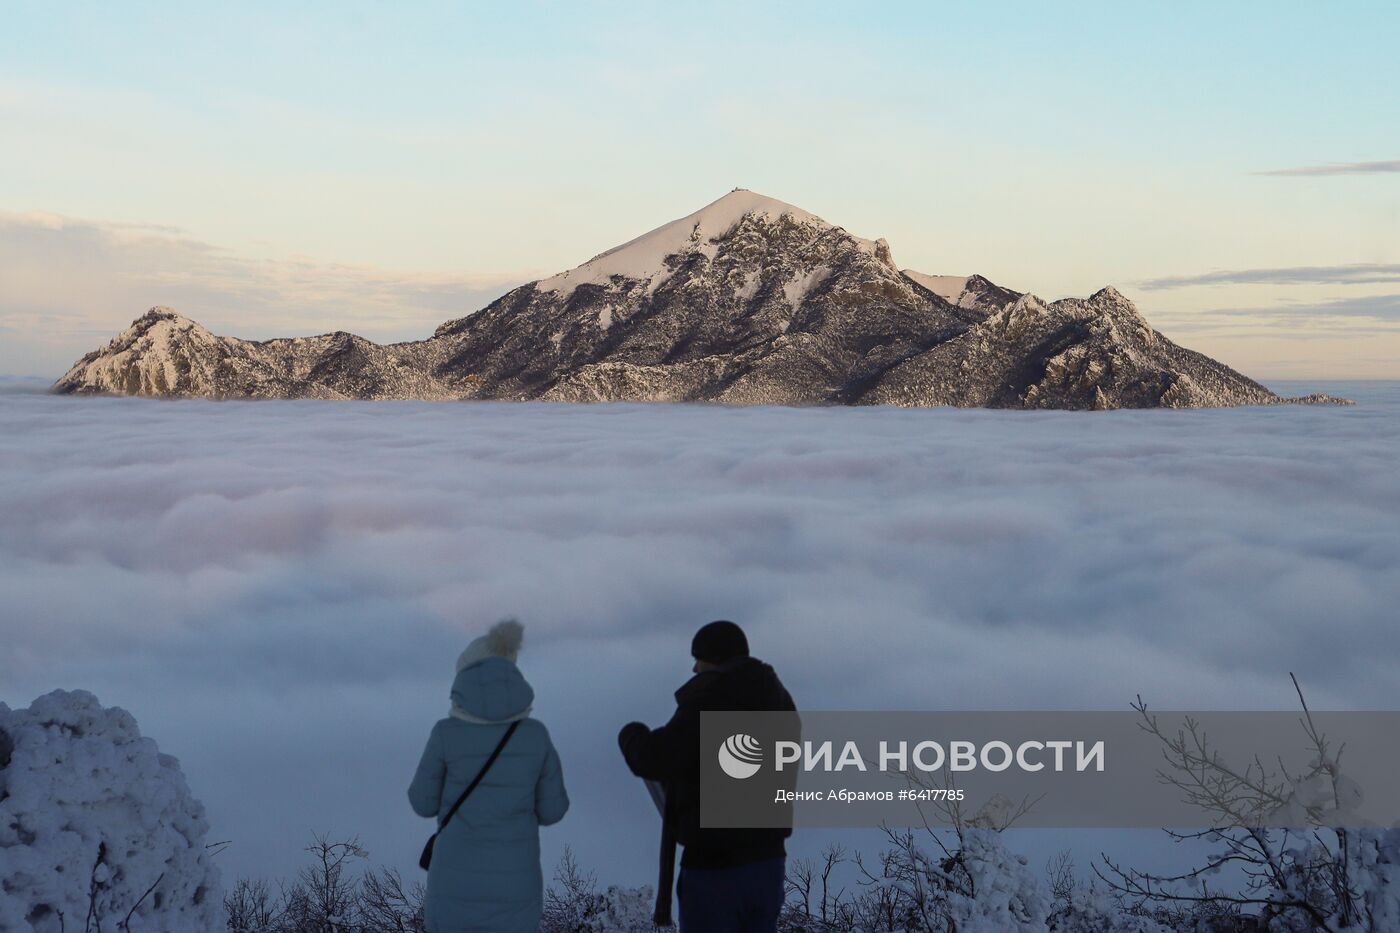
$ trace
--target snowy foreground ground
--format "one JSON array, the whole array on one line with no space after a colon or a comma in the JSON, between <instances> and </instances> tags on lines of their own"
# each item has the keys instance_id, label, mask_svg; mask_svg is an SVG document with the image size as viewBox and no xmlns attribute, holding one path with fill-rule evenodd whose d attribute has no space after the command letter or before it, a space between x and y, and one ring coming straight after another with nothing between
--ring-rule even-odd
<instances>
[{"instance_id":1,"label":"snowy foreground ground","mask_svg":"<svg viewBox=\"0 0 1400 933\"><path fill-rule=\"evenodd\" d=\"M233 841L216 859L224 877L291 875L313 830L360 838L375 863L411 871L428 826L411 815L403 794L431 722L444 713L454 657L467 640L501 615L517 614L528 627L523 666L563 758L575 810L545 836L548 865L566 844L605 881L644 884L654 879L656 814L617 756L613 736L627 719L662 720L688 670L688 638L698 623L725 616L748 626L755 653L776 664L801 706L816 708L1123 708L1139 692L1158 708L1292 708L1291 669L1319 708L1394 708L1400 685L1400 642L1392 636L1400 581L1400 384L1272 386L1347 395L1359 406L1101 414L388 403L208 403L50 397L14 380L0 388L0 700L17 709L55 688L81 688L128 710L180 765L211 822L210 839ZM1102 847L1152 868L1170 857L1154 837L1024 832L1012 845L1037 860L1069 843L1085 862ZM795 841L799 854L827 841L814 832Z\"/></svg>"}]
</instances>

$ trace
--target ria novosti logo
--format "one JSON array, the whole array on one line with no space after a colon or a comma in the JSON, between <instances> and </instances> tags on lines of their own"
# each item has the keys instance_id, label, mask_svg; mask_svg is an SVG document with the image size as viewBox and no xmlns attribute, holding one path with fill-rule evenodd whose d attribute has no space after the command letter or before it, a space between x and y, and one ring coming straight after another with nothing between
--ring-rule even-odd
<instances>
[{"instance_id":1,"label":"ria novosti logo","mask_svg":"<svg viewBox=\"0 0 1400 933\"><path fill-rule=\"evenodd\" d=\"M763 755L762 745L749 734L737 733L726 739L721 745L718 752L719 763L725 774L734 779L745 779L751 777L759 771L762 763Z\"/></svg>"},{"instance_id":2,"label":"ria novosti logo","mask_svg":"<svg viewBox=\"0 0 1400 933\"><path fill-rule=\"evenodd\" d=\"M912 770L927 773L981 771L995 773L1015 769L1032 774L1048 768L1054 772L1105 771L1105 739L1093 741L1059 739L1047 741L1026 740L1014 746L1003 740L991 740L980 744L963 739L945 743L929 740L919 741L910 748L910 741L879 741L878 761L863 753L857 741L775 741L775 771L784 772L790 764L805 772L871 771L908 773ZM736 732L723 741L717 753L722 772L734 779L749 779L763 767L764 745L749 733Z\"/></svg>"}]
</instances>

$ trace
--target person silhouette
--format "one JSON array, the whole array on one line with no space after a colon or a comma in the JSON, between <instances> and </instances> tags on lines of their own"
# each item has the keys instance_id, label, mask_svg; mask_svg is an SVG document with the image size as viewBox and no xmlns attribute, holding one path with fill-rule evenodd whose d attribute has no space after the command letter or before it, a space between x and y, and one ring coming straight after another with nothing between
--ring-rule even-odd
<instances>
[{"instance_id":1,"label":"person silhouette","mask_svg":"<svg viewBox=\"0 0 1400 933\"><path fill-rule=\"evenodd\" d=\"M776 930L784 898L787 828L701 828L700 823L700 712L705 711L795 711L793 700L771 666L750 656L747 638L740 626L722 619L701 627L691 642L694 676L676 691L677 710L666 724L654 730L639 722L628 723L620 732L617 740L627 765L636 776L661 783L663 791L663 847L656 917L658 925L669 925L671 876L668 860L674 857L674 840L684 847L677 890L681 933L771 933Z\"/></svg>"},{"instance_id":2,"label":"person silhouette","mask_svg":"<svg viewBox=\"0 0 1400 933\"><path fill-rule=\"evenodd\" d=\"M430 933L538 933L544 893L538 828L560 822L569 807L560 761L545 725L530 716L534 693L515 664L524 634L519 622L504 620L470 643L457 662L449 715L434 725L407 795L415 813L439 820L439 832L432 842L425 903L425 926ZM479 780L455 812L454 805L479 775Z\"/></svg>"}]
</instances>

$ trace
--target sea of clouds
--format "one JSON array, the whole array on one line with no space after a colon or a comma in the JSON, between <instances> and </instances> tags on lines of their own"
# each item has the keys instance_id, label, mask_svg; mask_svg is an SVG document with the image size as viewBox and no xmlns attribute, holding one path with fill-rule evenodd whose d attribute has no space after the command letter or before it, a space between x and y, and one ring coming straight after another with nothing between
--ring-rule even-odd
<instances>
[{"instance_id":1,"label":"sea of clouds","mask_svg":"<svg viewBox=\"0 0 1400 933\"><path fill-rule=\"evenodd\" d=\"M376 862L411 867L430 826L410 814L404 792L432 721L444 714L456 653L496 618L515 614L527 625L522 665L563 758L574 812L545 836L547 862L567 843L608 881L650 882L658 822L646 796L616 755L616 729L629 719L662 722L689 671L688 640L699 623L726 616L747 627L755 653L776 665L800 705L809 709L1123 709L1139 693L1157 708L1291 708L1294 670L1317 708L1393 708L1400 680L1394 609L1400 597L1400 384L1327 385L1362 402L1356 407L1087 413L508 404L155 401L51 397L33 380L0 383L0 700L15 708L54 688L82 688L129 710L182 766L209 811L226 876L290 874L311 831L360 836ZM1060 837L1028 844L1053 851Z\"/></svg>"}]
</instances>

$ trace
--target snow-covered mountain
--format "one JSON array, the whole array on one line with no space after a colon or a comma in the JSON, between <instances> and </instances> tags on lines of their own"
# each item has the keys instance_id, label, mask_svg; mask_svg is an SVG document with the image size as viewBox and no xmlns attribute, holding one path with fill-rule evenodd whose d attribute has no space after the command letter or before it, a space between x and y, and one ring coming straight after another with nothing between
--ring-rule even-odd
<instances>
[{"instance_id":1,"label":"snow-covered mountain","mask_svg":"<svg viewBox=\"0 0 1400 933\"><path fill-rule=\"evenodd\" d=\"M478 312L442 324L428 340L381 346L348 333L255 342L217 336L167 308L153 308L105 347L83 357L55 386L56 391L223 398L292 398L539 399L565 401L710 401L735 404L875 404L1050 408L1191 407L1288 402L1222 364L1177 346L1152 329L1125 297L1108 287L1089 298L1046 303L976 276L936 276L898 269L885 240L864 240L800 208L738 188L702 209L597 256L574 269L515 289Z\"/></svg>"}]
</instances>

